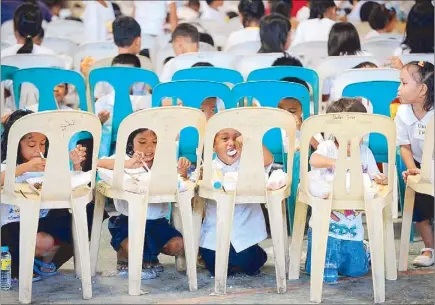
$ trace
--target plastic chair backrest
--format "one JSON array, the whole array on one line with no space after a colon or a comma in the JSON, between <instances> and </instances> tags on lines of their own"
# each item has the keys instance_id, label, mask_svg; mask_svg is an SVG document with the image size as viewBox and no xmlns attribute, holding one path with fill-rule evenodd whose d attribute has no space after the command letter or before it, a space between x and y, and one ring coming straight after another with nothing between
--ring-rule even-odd
<instances>
[{"instance_id":1,"label":"plastic chair backrest","mask_svg":"<svg viewBox=\"0 0 435 305\"><path fill-rule=\"evenodd\" d=\"M200 41L199 44L199 52L208 52L217 51L217 48L214 46L210 44L203 42Z\"/></svg>"},{"instance_id":2,"label":"plastic chair backrest","mask_svg":"<svg viewBox=\"0 0 435 305\"><path fill-rule=\"evenodd\" d=\"M254 97L261 105L261 107L266 107L277 108L280 101L284 98L289 97L294 98L300 101L302 107L303 119L309 118L310 112L310 101L309 92L307 88L300 84L287 82L275 81L253 81L236 85L232 90L234 104L228 108L235 108L238 101L243 98L248 97L250 101ZM274 156L276 162L280 163L284 162L283 157L282 137L280 129L275 129L268 132L264 138L264 144L271 152ZM260 119L261 124L264 123Z\"/></svg>"},{"instance_id":3,"label":"plastic chair backrest","mask_svg":"<svg viewBox=\"0 0 435 305\"><path fill-rule=\"evenodd\" d=\"M366 134L373 133L379 133L385 135L388 142L388 172L390 177L392 177L395 169L396 147L396 128L393 120L386 116L358 113L337 113L315 116L311 117L304 121L301 128L300 151L300 190L309 196L309 170L308 161L310 150L310 142L314 133L327 132L334 135L339 144L339 151L336 163L332 190L333 208L365 209L364 202L364 192L361 163L360 146L360 141ZM388 179L388 184L385 188L386 193L392 192L393 186L393 179ZM350 188L348 193L346 186L346 175L350 170ZM347 157L347 144L350 140L351 145L350 152L350 158ZM343 205L338 206L339 202Z\"/></svg>"},{"instance_id":4,"label":"plastic chair backrest","mask_svg":"<svg viewBox=\"0 0 435 305\"><path fill-rule=\"evenodd\" d=\"M58 55L67 55L72 56L77 48L78 48L78 45L73 41L69 39L57 37L45 37L42 43L42 46L52 50L53 51Z\"/></svg>"},{"instance_id":5,"label":"plastic chair backrest","mask_svg":"<svg viewBox=\"0 0 435 305\"><path fill-rule=\"evenodd\" d=\"M321 63L324 58L328 57L328 50L326 41L308 41L292 46L288 50L289 54L298 58L302 61L304 67L315 68Z\"/></svg>"},{"instance_id":6,"label":"plastic chair backrest","mask_svg":"<svg viewBox=\"0 0 435 305\"><path fill-rule=\"evenodd\" d=\"M219 52L202 52L183 54L178 56L173 59L172 68L174 73L179 70L190 68L195 64L199 62L207 62L211 64L215 67L230 69L234 69L234 65L235 63L236 57L231 54L223 52Z\"/></svg>"},{"instance_id":7,"label":"plastic chair backrest","mask_svg":"<svg viewBox=\"0 0 435 305\"><path fill-rule=\"evenodd\" d=\"M6 40L15 45L16 41L14 33L14 28L13 19L5 21L2 25L1 23L1 30L0 28L2 40Z\"/></svg>"},{"instance_id":8,"label":"plastic chair backrest","mask_svg":"<svg viewBox=\"0 0 435 305\"><path fill-rule=\"evenodd\" d=\"M377 69L356 69L344 71L337 76L334 82L334 99L338 99L342 96L347 97L364 97L371 101L373 108L373 113L390 117L390 104L397 96L397 91L400 84L400 71L395 69L379 68ZM383 136L376 134L372 134L369 139L369 146L378 162L388 162L387 144Z\"/></svg>"},{"instance_id":9,"label":"plastic chair backrest","mask_svg":"<svg viewBox=\"0 0 435 305\"><path fill-rule=\"evenodd\" d=\"M272 66L273 63L276 59L284 56L284 53L258 53L260 54L249 55L238 58L236 65L236 70L240 72L245 80L251 72L255 70Z\"/></svg>"},{"instance_id":10,"label":"plastic chair backrest","mask_svg":"<svg viewBox=\"0 0 435 305\"><path fill-rule=\"evenodd\" d=\"M177 194L178 188L176 138L182 129L186 127L193 127L198 131L199 137L199 143L196 154L199 159L202 154L206 121L203 113L199 110L186 107L162 107L158 108L147 109L133 113L124 120L119 127L119 131L117 139L116 150L113 185L112 186L117 189L123 189L123 178L125 155L125 151L129 135L134 131L140 128L147 128L153 130L157 137L157 144L152 169L152 173L149 191L150 196Z\"/></svg>"},{"instance_id":11,"label":"plastic chair backrest","mask_svg":"<svg viewBox=\"0 0 435 305\"><path fill-rule=\"evenodd\" d=\"M426 61L431 63L434 64L434 53L424 53L420 54L414 53L415 54L400 55L399 57L403 63L404 64L406 64L413 61Z\"/></svg>"},{"instance_id":12,"label":"plastic chair backrest","mask_svg":"<svg viewBox=\"0 0 435 305\"><path fill-rule=\"evenodd\" d=\"M206 188L213 189L213 168L212 163L214 140L217 133L221 130L227 128L232 128L237 130L243 135L243 150L240 158L240 169L238 173L236 192L237 196L266 196L266 190L262 144L263 137L267 131L273 128L280 128L285 130L288 136L288 142L289 152L287 156L287 164L292 164L295 146L295 140L296 124L292 115L284 110L268 108L245 107L225 111L217 114L210 118L207 124L205 139L203 175L203 184ZM289 166L287 174L288 182L287 187L291 186L292 176L292 166ZM278 141L282 143L281 137Z\"/></svg>"},{"instance_id":13,"label":"plastic chair backrest","mask_svg":"<svg viewBox=\"0 0 435 305\"><path fill-rule=\"evenodd\" d=\"M110 67L114 58L114 56L110 56L112 57L108 57L101 59L97 60L91 67L90 71L92 71L94 69L105 67ZM141 55L136 55L139 59L141 64L141 68L144 69L152 71L152 64L149 58L146 57Z\"/></svg>"},{"instance_id":14,"label":"plastic chair backrest","mask_svg":"<svg viewBox=\"0 0 435 305\"><path fill-rule=\"evenodd\" d=\"M112 141L116 139L120 122L133 112L130 96L130 89L133 84L137 82L142 82L147 84L153 89L159 82L157 75L152 71L131 67L105 67L103 68L95 69L90 72L89 80L91 95L91 99L94 100L94 91L98 82L107 82L112 86L115 92L115 102L113 110L112 131Z\"/></svg>"},{"instance_id":15,"label":"plastic chair backrest","mask_svg":"<svg viewBox=\"0 0 435 305\"><path fill-rule=\"evenodd\" d=\"M193 67L195 68L190 68L179 70L175 72L172 78L173 81L186 80L202 80L218 82L226 83L230 83L234 85L243 82L243 78L239 72L235 70L215 67Z\"/></svg>"},{"instance_id":16,"label":"plastic chair backrest","mask_svg":"<svg viewBox=\"0 0 435 305\"><path fill-rule=\"evenodd\" d=\"M78 47L74 55L73 60L73 64L74 68L78 73L80 70L80 63L83 58L87 56L93 57L96 60L112 56L116 56L118 53L118 47L112 42L106 41L108 42L98 42L86 43Z\"/></svg>"},{"instance_id":17,"label":"plastic chair backrest","mask_svg":"<svg viewBox=\"0 0 435 305\"><path fill-rule=\"evenodd\" d=\"M9 47L13 45L13 43L7 40L1 40L1 50L2 50Z\"/></svg>"},{"instance_id":18,"label":"plastic chair backrest","mask_svg":"<svg viewBox=\"0 0 435 305\"><path fill-rule=\"evenodd\" d=\"M155 38L151 35L144 33L142 33L141 36L141 49L151 49L156 47L156 42Z\"/></svg>"},{"instance_id":19,"label":"plastic chair backrest","mask_svg":"<svg viewBox=\"0 0 435 305\"><path fill-rule=\"evenodd\" d=\"M27 69L21 69L15 72L13 80L14 97L19 97L22 84L27 83L31 83L39 90L39 98L38 111L57 110L58 106L53 91L58 84L65 83L74 85L79 98L79 109L85 111L89 111L86 98L86 89L83 77L78 72L56 68L29 68ZM20 103L19 99L15 99L17 109L19 109Z\"/></svg>"},{"instance_id":20,"label":"plastic chair backrest","mask_svg":"<svg viewBox=\"0 0 435 305\"><path fill-rule=\"evenodd\" d=\"M173 102L179 99L183 102L183 106L199 109L204 99L211 97L221 98L227 110L230 106L227 105L234 105L233 96L229 87L222 83L203 81L177 81L175 82L162 83L154 88L152 96L152 107L160 107L161 103L164 98L170 98ZM190 129L185 129L180 135L180 143L179 147L180 155L186 157L192 162L196 162L196 154L195 150L198 145L198 138L196 133Z\"/></svg>"},{"instance_id":21,"label":"plastic chair backrest","mask_svg":"<svg viewBox=\"0 0 435 305\"><path fill-rule=\"evenodd\" d=\"M41 195L41 201L70 201L72 193L71 188L71 178L68 147L71 137L79 132L86 131L93 135L93 148L92 163L91 189L95 188L96 161L100 143L101 133L101 124L98 118L89 112L77 111L50 111L34 113L23 117L15 122L11 128L8 140L7 158L6 163L7 167L3 192L10 196L14 196L15 172L17 156L17 148L22 137L29 132L38 132L44 134L50 143L44 175L44 185Z\"/></svg>"},{"instance_id":22,"label":"plastic chair backrest","mask_svg":"<svg viewBox=\"0 0 435 305\"><path fill-rule=\"evenodd\" d=\"M396 48L400 46L401 42L396 40L390 39L377 39L375 40L371 40L366 42L362 44L362 50L368 52L377 58L379 62L384 63L386 63L388 58L394 55L394 50L395 52Z\"/></svg>"},{"instance_id":23,"label":"plastic chair backrest","mask_svg":"<svg viewBox=\"0 0 435 305\"><path fill-rule=\"evenodd\" d=\"M59 20L54 20L48 23L46 27L45 37L57 37L62 38L67 37L78 44L82 43L86 36L84 25L82 22L71 20L57 19Z\"/></svg>"},{"instance_id":24,"label":"plastic chair backrest","mask_svg":"<svg viewBox=\"0 0 435 305\"><path fill-rule=\"evenodd\" d=\"M6 80L12 80L13 78L14 73L19 69L15 66L1 65L1 80L2 82Z\"/></svg>"},{"instance_id":25,"label":"plastic chair backrest","mask_svg":"<svg viewBox=\"0 0 435 305\"><path fill-rule=\"evenodd\" d=\"M164 61L169 57L174 57L176 56L172 46L172 44L168 44L160 48L156 54L154 65L154 71L155 71L157 75L161 75L162 72L164 67Z\"/></svg>"},{"instance_id":26,"label":"plastic chair backrest","mask_svg":"<svg viewBox=\"0 0 435 305\"><path fill-rule=\"evenodd\" d=\"M226 51L232 54L237 56L240 55L252 55L257 54L259 50L261 47L261 42L259 41L247 41L249 42L240 43L233 46Z\"/></svg>"},{"instance_id":27,"label":"plastic chair backrest","mask_svg":"<svg viewBox=\"0 0 435 305\"><path fill-rule=\"evenodd\" d=\"M250 73L247 79L248 82L253 81L273 80L278 81L286 77L296 77L310 84L313 91L314 105L314 114L318 114L319 86L319 78L316 71L306 68L301 67L281 66L275 66L266 68L255 70Z\"/></svg>"},{"instance_id":28,"label":"plastic chair backrest","mask_svg":"<svg viewBox=\"0 0 435 305\"><path fill-rule=\"evenodd\" d=\"M366 62L371 62L379 66L380 65L376 58L372 56L330 56L321 61L323 62L317 66L315 70L317 71L319 78L319 91L323 92L324 83L327 78L332 77L341 72L348 69L351 69L361 63ZM320 105L322 101L322 97L320 94L318 104Z\"/></svg>"},{"instance_id":29,"label":"plastic chair backrest","mask_svg":"<svg viewBox=\"0 0 435 305\"><path fill-rule=\"evenodd\" d=\"M420 180L422 182L427 182L431 181L433 185L434 181L432 181L434 167L433 169L434 147L434 116L432 116L429 122L426 127L422 158Z\"/></svg>"},{"instance_id":30,"label":"plastic chair backrest","mask_svg":"<svg viewBox=\"0 0 435 305\"><path fill-rule=\"evenodd\" d=\"M66 63L64 59L57 55L39 54L18 54L2 57L2 64L5 65L15 66L20 69L26 68L47 67L66 68Z\"/></svg>"},{"instance_id":31,"label":"plastic chair backrest","mask_svg":"<svg viewBox=\"0 0 435 305\"><path fill-rule=\"evenodd\" d=\"M378 40L390 40L402 42L404 38L404 34L384 33L383 34L376 36L370 38L365 40L365 42L370 42Z\"/></svg>"}]
</instances>

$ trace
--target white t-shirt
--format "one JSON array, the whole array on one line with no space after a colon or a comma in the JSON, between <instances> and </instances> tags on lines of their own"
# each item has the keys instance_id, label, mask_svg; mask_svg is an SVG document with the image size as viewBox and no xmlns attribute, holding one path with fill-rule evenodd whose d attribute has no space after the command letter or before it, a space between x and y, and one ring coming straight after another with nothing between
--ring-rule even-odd
<instances>
[{"instance_id":1,"label":"white t-shirt","mask_svg":"<svg viewBox=\"0 0 435 305\"><path fill-rule=\"evenodd\" d=\"M374 37L377 37L381 35L381 34L377 32L378 31L372 29L364 38L364 40L368 40Z\"/></svg>"},{"instance_id":2,"label":"white t-shirt","mask_svg":"<svg viewBox=\"0 0 435 305\"><path fill-rule=\"evenodd\" d=\"M168 6L175 1L134 1L135 11L135 17L136 21L140 24L142 32L147 34L156 36L160 35L164 33L164 27L168 10Z\"/></svg>"},{"instance_id":3,"label":"white t-shirt","mask_svg":"<svg viewBox=\"0 0 435 305\"><path fill-rule=\"evenodd\" d=\"M84 23L85 30L85 34L84 36L85 40L89 42L113 40L113 36L111 33L111 29L112 23L115 19L115 16L111 2L105 1L107 7L104 6L96 1L83 1L85 8L82 18Z\"/></svg>"},{"instance_id":4,"label":"white t-shirt","mask_svg":"<svg viewBox=\"0 0 435 305\"><path fill-rule=\"evenodd\" d=\"M394 51L393 55L396 56L406 55L410 54L410 49L405 46L406 45L402 45L398 47L394 50Z\"/></svg>"},{"instance_id":5,"label":"white t-shirt","mask_svg":"<svg viewBox=\"0 0 435 305\"><path fill-rule=\"evenodd\" d=\"M242 43L256 41L260 41L259 27L247 27L231 33L228 39L224 48L224 51L228 51L230 48L234 46Z\"/></svg>"},{"instance_id":6,"label":"white t-shirt","mask_svg":"<svg viewBox=\"0 0 435 305\"><path fill-rule=\"evenodd\" d=\"M24 45L22 44L16 44L2 50L1 51L1 58L6 57L4 56L16 55L18 50ZM32 54L42 54L55 55L55 52L48 48L34 44L33 43L33 47Z\"/></svg>"},{"instance_id":7,"label":"white t-shirt","mask_svg":"<svg viewBox=\"0 0 435 305\"><path fill-rule=\"evenodd\" d=\"M361 212L350 210L333 210L331 215L328 235L334 238L345 240L349 240L362 241L364 238L364 230L362 222L362 216ZM324 193L329 193L331 189L334 174L331 170L324 168L316 168L312 167L309 178L310 179L309 186L310 193L314 196L322 197ZM379 172L375 159L370 149L365 145L361 145L360 150L362 169L363 173L368 174L372 180ZM338 160L338 149L333 140L327 140L319 144L314 154L318 154L328 158ZM347 185L351 181L346 181Z\"/></svg>"},{"instance_id":8,"label":"white t-shirt","mask_svg":"<svg viewBox=\"0 0 435 305\"><path fill-rule=\"evenodd\" d=\"M2 226L8 223L20 221L20 210L18 206L11 205L1 204L1 216L0 225ZM26 183L26 179L43 176L44 172L27 172L20 176L16 177L15 183ZM46 217L50 209L40 209L40 218ZM0 171L2 172L6 170L6 164L2 163L0 166L1 167Z\"/></svg>"},{"instance_id":9,"label":"white t-shirt","mask_svg":"<svg viewBox=\"0 0 435 305\"><path fill-rule=\"evenodd\" d=\"M234 208L234 215L230 241L237 253L238 253L262 241L267 238L267 234L266 230L265 221L260 204L236 204ZM206 200L206 214L201 229L200 247L216 251L217 205L215 201L211 200ZM220 169L223 175L230 172L238 172L240 165L240 159L231 165L227 165L217 158L213 162L213 167ZM265 168L265 172L270 173L271 165Z\"/></svg>"},{"instance_id":10,"label":"white t-shirt","mask_svg":"<svg viewBox=\"0 0 435 305\"><path fill-rule=\"evenodd\" d=\"M310 8L306 6L304 6L300 8L297 13L296 16L297 21L300 23L304 21L309 19L310 12Z\"/></svg>"},{"instance_id":11,"label":"white t-shirt","mask_svg":"<svg viewBox=\"0 0 435 305\"><path fill-rule=\"evenodd\" d=\"M430 118L434 115L434 109L430 110L421 120L418 120L413 111L412 105L408 104L401 104L398 108L395 120L397 132L397 141L396 143L398 146L403 145L411 145L411 149L414 159L420 163L422 162L422 159L426 126L429 122Z\"/></svg>"},{"instance_id":12,"label":"white t-shirt","mask_svg":"<svg viewBox=\"0 0 435 305\"><path fill-rule=\"evenodd\" d=\"M190 22L195 20L198 19L199 15L200 14L196 11L186 6L182 6L177 8L177 15L178 19L182 20L186 22Z\"/></svg>"},{"instance_id":13,"label":"white t-shirt","mask_svg":"<svg viewBox=\"0 0 435 305\"><path fill-rule=\"evenodd\" d=\"M202 20L213 20L223 24L227 23L226 22L226 16L224 12L217 10L213 8L206 4L206 5L201 6L202 12L200 18Z\"/></svg>"},{"instance_id":14,"label":"white t-shirt","mask_svg":"<svg viewBox=\"0 0 435 305\"><path fill-rule=\"evenodd\" d=\"M330 31L332 27L336 22L328 18L324 18L320 19L316 18L314 19L309 19L304 21L299 24L296 30L295 36L292 42L293 46L303 42L314 41L328 41Z\"/></svg>"}]
</instances>

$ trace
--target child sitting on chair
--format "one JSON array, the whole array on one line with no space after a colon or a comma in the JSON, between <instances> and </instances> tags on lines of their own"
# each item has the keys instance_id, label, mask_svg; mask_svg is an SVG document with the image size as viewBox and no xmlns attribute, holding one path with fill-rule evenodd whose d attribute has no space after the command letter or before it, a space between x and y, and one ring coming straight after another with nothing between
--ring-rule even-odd
<instances>
[{"instance_id":1,"label":"child sitting on chair","mask_svg":"<svg viewBox=\"0 0 435 305\"><path fill-rule=\"evenodd\" d=\"M369 264L369 256L364 245L364 231L361 212L352 210L335 210L331 212L324 273L324 282L333 283L337 281L339 274L344 276L357 277L363 276L368 272ZM336 161L338 157L338 151L339 143L335 140L326 140L318 145L317 150L311 155L310 162L311 167L309 189L311 194L316 197L325 198L329 198L331 190ZM386 176L380 173L378 169L373 155L369 148L365 145L360 144L360 151L363 174L368 174L371 180L379 184L387 184L387 180ZM358 99L350 98L342 98L328 107L327 113L354 112L367 113L366 108ZM310 274L311 266L311 242L312 234L310 228L308 232L308 250L306 262L306 271ZM350 143L348 143L348 156L350 153Z\"/></svg>"},{"instance_id":2,"label":"child sitting on chair","mask_svg":"<svg viewBox=\"0 0 435 305\"><path fill-rule=\"evenodd\" d=\"M143 262L142 279L151 279L156 278L158 272L163 272L163 266L158 259L158 255L161 253L172 256L181 256L184 252L184 246L182 236L168 221L165 217L169 214L169 203L149 203L148 207L143 256ZM157 135L151 130L143 128L134 131L130 135L127 142L125 164L125 168L130 169L144 169L144 167L152 168L157 142ZM122 214L119 216L112 216L109 220L109 230L112 236L111 245L117 253L117 268L120 275L126 275L128 271L128 203L123 200L114 200L116 210ZM98 160L97 167L113 170L115 162L114 155L110 157ZM178 170L180 175L185 178L187 177L187 170L191 163L187 159L182 157L178 162Z\"/></svg>"},{"instance_id":3,"label":"child sitting on chair","mask_svg":"<svg viewBox=\"0 0 435 305\"><path fill-rule=\"evenodd\" d=\"M228 274L240 271L249 275L258 275L261 268L267 260L267 253L257 244L267 238L267 234L263 215L260 204L237 204L234 209L234 218L231 233L228 267ZM213 167L221 170L223 175L230 172L238 172L240 164L240 157L242 152L243 140L242 135L235 129L227 128L218 132L214 141L214 150L217 156L213 163ZM206 267L213 276L215 272L216 244L216 220L217 206L214 201L207 200L206 215L201 229L200 248L200 253L205 263ZM265 172L269 174L273 161L273 155L263 146Z\"/></svg>"}]
</instances>

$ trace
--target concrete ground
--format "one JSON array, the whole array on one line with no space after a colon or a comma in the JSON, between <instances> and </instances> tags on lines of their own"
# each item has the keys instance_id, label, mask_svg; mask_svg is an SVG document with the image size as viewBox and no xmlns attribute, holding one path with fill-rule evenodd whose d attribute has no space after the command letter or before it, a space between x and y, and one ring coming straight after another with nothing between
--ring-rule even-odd
<instances>
[{"instance_id":1,"label":"concrete ground","mask_svg":"<svg viewBox=\"0 0 435 305\"><path fill-rule=\"evenodd\" d=\"M148 293L141 296L128 296L128 279L116 276L116 255L110 245L110 235L107 229L107 220L103 225L104 231L102 236L98 269L99 273L93 280L93 299L85 301L81 297L81 281L75 278L72 259L62 267L59 275L33 284L33 303L74 304L113 304L118 303L131 304L135 303L158 304L195 304L204 303L211 304L218 303L263 304L267 303L276 304L300 304L309 303L309 277L305 272L301 272L301 279L296 281L288 281L288 289L286 294L276 294L275 270L273 264L272 242L269 238L261 244L268 254L269 259L260 276L256 277L240 276L230 277L227 282L227 295L221 296L210 296L214 288L214 280L205 269L198 269L198 292L188 292L187 275L175 271L173 258L161 254L160 261L165 265L165 271L155 280L142 281L142 289ZM411 264L409 272L399 273L398 281L386 281L386 304L434 304L434 267L414 269ZM373 303L373 295L371 273L358 279L343 278L335 285L324 284L323 291L323 303L336 304L368 304ZM11 291L1 292L1 304L18 304L18 284L14 284ZM410 263L419 253L419 249L423 247L422 242L418 240L411 244L410 257ZM400 235L400 224L396 224L396 237ZM398 249L398 240L396 240L396 249Z\"/></svg>"}]
</instances>

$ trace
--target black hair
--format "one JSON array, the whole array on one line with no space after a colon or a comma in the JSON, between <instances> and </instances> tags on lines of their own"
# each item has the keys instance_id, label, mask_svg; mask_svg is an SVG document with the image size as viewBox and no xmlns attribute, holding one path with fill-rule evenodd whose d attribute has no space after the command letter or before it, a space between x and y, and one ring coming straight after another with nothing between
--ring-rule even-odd
<instances>
[{"instance_id":1,"label":"black hair","mask_svg":"<svg viewBox=\"0 0 435 305\"><path fill-rule=\"evenodd\" d=\"M4 127L3 133L1 137L1 162L5 161L7 157L7 151L8 139L11 127L16 121L25 116L34 113L33 111L24 109L19 109L10 114L10 115L6 120L3 125ZM18 146L17 151L17 165L24 163L24 161L20 148L20 146ZM46 146L45 157L47 156L49 144L47 138L46 142Z\"/></svg>"},{"instance_id":2,"label":"black hair","mask_svg":"<svg viewBox=\"0 0 435 305\"><path fill-rule=\"evenodd\" d=\"M115 18L117 18L121 16L123 16L120 6L116 3L112 1L110 3L112 6L114 13Z\"/></svg>"},{"instance_id":3,"label":"black hair","mask_svg":"<svg viewBox=\"0 0 435 305\"><path fill-rule=\"evenodd\" d=\"M139 52L138 56L139 55L146 57L150 59L150 50L147 48L143 49Z\"/></svg>"},{"instance_id":4,"label":"black hair","mask_svg":"<svg viewBox=\"0 0 435 305\"><path fill-rule=\"evenodd\" d=\"M226 13L226 15L228 18L229 19L235 18L239 16L238 15L236 12L230 11Z\"/></svg>"},{"instance_id":5,"label":"black hair","mask_svg":"<svg viewBox=\"0 0 435 305\"><path fill-rule=\"evenodd\" d=\"M310 91L308 84L304 81L299 78L295 77L285 77L280 80L281 81L296 83L300 84L307 88L308 91Z\"/></svg>"},{"instance_id":6,"label":"black hair","mask_svg":"<svg viewBox=\"0 0 435 305\"><path fill-rule=\"evenodd\" d=\"M135 130L129 135L129 136L127 140L126 153L129 157L132 157L134 154L134 139L137 135L141 133L150 130L146 128L140 128Z\"/></svg>"},{"instance_id":7,"label":"black hair","mask_svg":"<svg viewBox=\"0 0 435 305\"><path fill-rule=\"evenodd\" d=\"M409 13L405 31L405 38L402 43L406 49L409 49L410 53L434 53L434 6L429 2L421 2L414 5Z\"/></svg>"},{"instance_id":8,"label":"black hair","mask_svg":"<svg viewBox=\"0 0 435 305\"><path fill-rule=\"evenodd\" d=\"M197 28L194 26L188 23L183 23L178 25L172 34L172 38L171 41L174 41L176 38L181 37L188 37L194 43L198 43L199 41L200 36Z\"/></svg>"},{"instance_id":9,"label":"black hair","mask_svg":"<svg viewBox=\"0 0 435 305\"><path fill-rule=\"evenodd\" d=\"M340 98L340 99L336 101L329 105L326 111L326 113L333 113L350 112L367 113L367 111L366 107L362 103L360 98Z\"/></svg>"},{"instance_id":10,"label":"black hair","mask_svg":"<svg viewBox=\"0 0 435 305\"><path fill-rule=\"evenodd\" d=\"M194 67L213 67L215 66L208 62L198 62L193 65L191 66Z\"/></svg>"},{"instance_id":11,"label":"black hair","mask_svg":"<svg viewBox=\"0 0 435 305\"><path fill-rule=\"evenodd\" d=\"M163 62L164 65L172 59L174 58L174 56L170 56L166 58L165 59Z\"/></svg>"},{"instance_id":12,"label":"black hair","mask_svg":"<svg viewBox=\"0 0 435 305\"><path fill-rule=\"evenodd\" d=\"M43 1L47 6L47 7L51 9L52 8L56 6L64 7L62 6L64 6L64 2L66 1L63 0L43 0Z\"/></svg>"},{"instance_id":13,"label":"black hair","mask_svg":"<svg viewBox=\"0 0 435 305\"><path fill-rule=\"evenodd\" d=\"M273 13L262 18L260 22L260 33L261 47L258 53L264 53L285 52L284 47L287 41L288 35L291 29L291 24L288 18L286 18L281 15L276 13Z\"/></svg>"},{"instance_id":14,"label":"black hair","mask_svg":"<svg viewBox=\"0 0 435 305\"><path fill-rule=\"evenodd\" d=\"M111 65L113 66L119 64L126 65L130 65L139 68L141 67L141 63L139 58L136 55L132 54L120 54L113 58Z\"/></svg>"},{"instance_id":15,"label":"black hair","mask_svg":"<svg viewBox=\"0 0 435 305\"><path fill-rule=\"evenodd\" d=\"M215 1L217 0L206 0L206 2L209 6L210 5Z\"/></svg>"},{"instance_id":16,"label":"black hair","mask_svg":"<svg viewBox=\"0 0 435 305\"><path fill-rule=\"evenodd\" d=\"M212 46L214 46L214 41L211 35L207 33L199 33L199 41L202 42L206 43Z\"/></svg>"},{"instance_id":17,"label":"black hair","mask_svg":"<svg viewBox=\"0 0 435 305\"><path fill-rule=\"evenodd\" d=\"M370 26L373 30L381 30L385 28L388 24L396 18L396 12L394 8L388 8L384 5L383 5L376 3L373 7L370 13L368 21Z\"/></svg>"},{"instance_id":18,"label":"black hair","mask_svg":"<svg viewBox=\"0 0 435 305\"><path fill-rule=\"evenodd\" d=\"M112 24L114 41L118 47L129 47L133 44L134 40L141 36L141 28L139 24L133 17L127 16L120 16L114 20Z\"/></svg>"},{"instance_id":19,"label":"black hair","mask_svg":"<svg viewBox=\"0 0 435 305\"><path fill-rule=\"evenodd\" d=\"M379 67L375 64L371 62L365 61L367 62L363 62L359 64L352 68L353 69L358 69L368 67L374 68L378 68Z\"/></svg>"},{"instance_id":20,"label":"black hair","mask_svg":"<svg viewBox=\"0 0 435 305\"><path fill-rule=\"evenodd\" d=\"M244 27L247 27L250 23L255 22L259 23L261 19L265 14L265 10L264 6L263 1L259 0L241 0L238 6L238 10L242 18L242 23Z\"/></svg>"},{"instance_id":21,"label":"black hair","mask_svg":"<svg viewBox=\"0 0 435 305\"><path fill-rule=\"evenodd\" d=\"M425 101L423 108L425 111L429 111L434 108L434 67L433 63L420 61L421 62L414 61L405 65L404 68L410 69L409 68L413 67L414 69L410 74L417 83L427 85L427 91Z\"/></svg>"},{"instance_id":22,"label":"black hair","mask_svg":"<svg viewBox=\"0 0 435 305\"><path fill-rule=\"evenodd\" d=\"M17 54L27 54L32 53L33 49L33 38L38 35L41 31L42 27L42 22L43 18L42 13L40 9L37 5L30 3L23 3L15 11L13 20L14 30L16 32L25 39L24 45L17 51Z\"/></svg>"},{"instance_id":23,"label":"black hair","mask_svg":"<svg viewBox=\"0 0 435 305\"><path fill-rule=\"evenodd\" d=\"M328 45L328 56L354 55L361 51L361 46L359 36L357 31L355 27L352 23L343 22L339 22L334 24L331 29L329 34Z\"/></svg>"},{"instance_id":24,"label":"black hair","mask_svg":"<svg viewBox=\"0 0 435 305\"><path fill-rule=\"evenodd\" d=\"M273 62L272 66L292 66L303 67L303 65L300 60L294 57L287 54L285 56L278 58Z\"/></svg>"},{"instance_id":25,"label":"black hair","mask_svg":"<svg viewBox=\"0 0 435 305\"><path fill-rule=\"evenodd\" d=\"M332 0L311 0L310 3L310 12L309 19L313 19L317 18L322 19L329 8L336 7L335 2Z\"/></svg>"},{"instance_id":26,"label":"black hair","mask_svg":"<svg viewBox=\"0 0 435 305\"><path fill-rule=\"evenodd\" d=\"M279 1L280 2L273 2L271 8L271 12L279 14L285 17L286 18L290 18L291 6L289 3L287 3Z\"/></svg>"},{"instance_id":27,"label":"black hair","mask_svg":"<svg viewBox=\"0 0 435 305\"><path fill-rule=\"evenodd\" d=\"M41 29L39 33L36 37L39 37L42 41L44 39L45 35L45 31L41 26Z\"/></svg>"},{"instance_id":28,"label":"black hair","mask_svg":"<svg viewBox=\"0 0 435 305\"><path fill-rule=\"evenodd\" d=\"M69 20L76 21L82 23L83 23L83 20L80 18L72 16L69 16L65 18L65 20Z\"/></svg>"},{"instance_id":29,"label":"black hair","mask_svg":"<svg viewBox=\"0 0 435 305\"><path fill-rule=\"evenodd\" d=\"M360 9L360 16L361 22L365 22L369 21L369 17L373 8L377 5L379 5L378 3L371 1L370 1L363 3Z\"/></svg>"}]
</instances>

